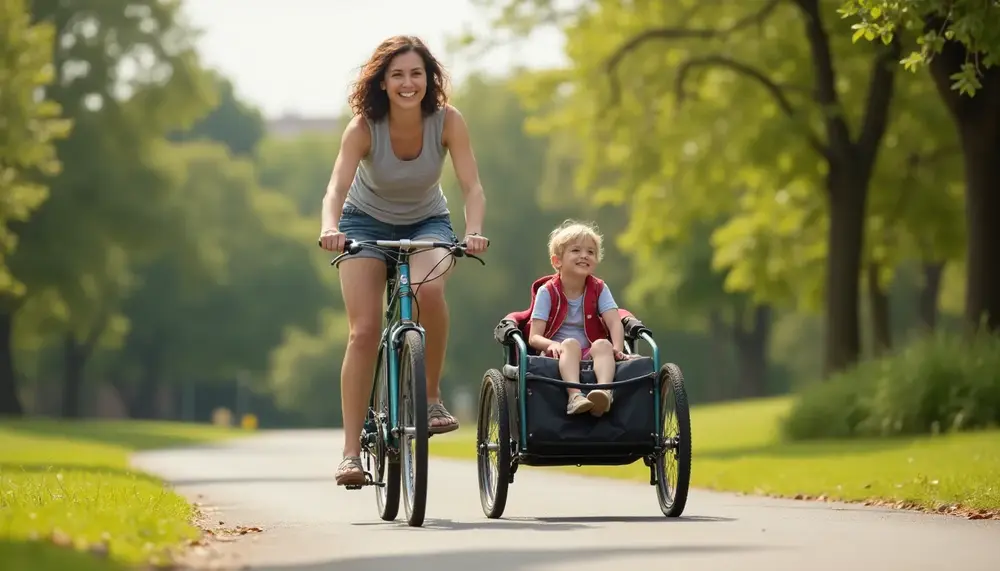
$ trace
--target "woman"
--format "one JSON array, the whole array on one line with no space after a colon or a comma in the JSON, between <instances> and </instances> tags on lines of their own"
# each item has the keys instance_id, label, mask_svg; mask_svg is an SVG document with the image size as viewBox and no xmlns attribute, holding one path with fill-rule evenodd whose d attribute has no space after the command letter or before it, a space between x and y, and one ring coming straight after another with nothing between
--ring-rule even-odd
<instances>
[{"instance_id":1,"label":"woman","mask_svg":"<svg viewBox=\"0 0 1000 571\"><path fill-rule=\"evenodd\" d=\"M418 37L396 35L380 44L361 71L349 100L355 115L346 127L323 202L320 244L329 251L342 252L346 240L411 239L456 240L440 181L445 154L450 153L464 199L465 213L465 240L469 253L483 252L488 241L481 234L486 203L465 120L447 101L445 71ZM340 268L341 289L349 322L350 335L341 371L342 403L345 436L344 457L335 477L339 486L364 482L359 439L367 411L380 334L382 305L386 274L385 258L378 252L367 249L344 260ZM449 254L445 249L433 249L410 256L413 283L425 282L416 289L421 324L426 330L425 352L429 426L430 433L451 432L460 425L441 403L439 383L446 350L449 316L444 294L445 277L451 265L442 259Z\"/></svg>"}]
</instances>

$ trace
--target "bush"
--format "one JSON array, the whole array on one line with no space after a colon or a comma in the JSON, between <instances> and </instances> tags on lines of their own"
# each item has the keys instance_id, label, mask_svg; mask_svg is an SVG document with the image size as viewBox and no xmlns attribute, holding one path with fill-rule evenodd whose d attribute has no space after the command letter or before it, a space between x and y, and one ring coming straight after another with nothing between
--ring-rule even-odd
<instances>
[{"instance_id":1,"label":"bush","mask_svg":"<svg viewBox=\"0 0 1000 571\"><path fill-rule=\"evenodd\" d=\"M964 339L953 334L937 334L922 339L883 359L864 362L850 370L833 376L825 382L815 383L805 388L782 423L784 437L794 440L924 434L968 430L997 426L1000 422L1000 337L982 334L972 339Z\"/></svg>"}]
</instances>

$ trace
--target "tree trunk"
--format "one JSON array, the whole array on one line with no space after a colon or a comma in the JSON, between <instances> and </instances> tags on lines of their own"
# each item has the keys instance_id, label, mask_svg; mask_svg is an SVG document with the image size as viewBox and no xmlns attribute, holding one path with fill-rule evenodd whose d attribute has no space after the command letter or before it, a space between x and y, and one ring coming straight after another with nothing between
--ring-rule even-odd
<instances>
[{"instance_id":1,"label":"tree trunk","mask_svg":"<svg viewBox=\"0 0 1000 571\"><path fill-rule=\"evenodd\" d=\"M83 373L86 360L85 348L77 342L73 334L67 333L64 337L64 372L61 408L61 417L66 418L80 418L80 398L83 380Z\"/></svg>"},{"instance_id":2,"label":"tree trunk","mask_svg":"<svg viewBox=\"0 0 1000 571\"><path fill-rule=\"evenodd\" d=\"M22 416L24 413L17 389L17 382L13 359L13 311L0 312L0 415L11 416Z\"/></svg>"},{"instance_id":3,"label":"tree trunk","mask_svg":"<svg viewBox=\"0 0 1000 571\"><path fill-rule=\"evenodd\" d=\"M966 213L968 241L966 287L966 319L972 327L978 327L982 319L990 332L1000 332L1000 127L994 117L992 127L974 122L961 126L966 180ZM1000 97L1000 90L996 90L994 97ZM987 97L985 93L975 97ZM999 114L994 110L993 115Z\"/></svg>"},{"instance_id":4,"label":"tree trunk","mask_svg":"<svg viewBox=\"0 0 1000 571\"><path fill-rule=\"evenodd\" d=\"M155 344L151 344L145 349L142 360L139 384L134 398L129 406L131 418L142 419L155 419L157 415L157 396L160 383L160 348Z\"/></svg>"},{"instance_id":5,"label":"tree trunk","mask_svg":"<svg viewBox=\"0 0 1000 571\"><path fill-rule=\"evenodd\" d=\"M873 343L873 354L877 359L892 350L890 305L888 295L882 288L879 281L880 266L875 263L870 263L867 268L867 281L872 325Z\"/></svg>"},{"instance_id":6,"label":"tree trunk","mask_svg":"<svg viewBox=\"0 0 1000 571\"><path fill-rule=\"evenodd\" d=\"M966 267L965 319L970 327L977 329L983 319L988 330L994 332L1000 331L1000 226L997 222L1000 217L1000 67L982 68L982 88L971 98L951 88L951 74L958 72L967 52L959 42L946 42L941 52L931 61L931 70L939 93L955 120L962 147L966 190L966 221L968 245Z\"/></svg>"},{"instance_id":7,"label":"tree trunk","mask_svg":"<svg viewBox=\"0 0 1000 571\"><path fill-rule=\"evenodd\" d=\"M733 334L734 343L736 347L739 366L740 395L746 398L761 397L767 395L767 351L769 343L772 317L770 306L756 306L752 327L748 330L742 327L734 327Z\"/></svg>"},{"instance_id":8,"label":"tree trunk","mask_svg":"<svg viewBox=\"0 0 1000 571\"><path fill-rule=\"evenodd\" d=\"M860 353L859 292L859 277L861 268L867 181L860 181L853 177L843 177L838 181L834 174L829 182L829 213L828 250L826 274L826 322L825 341L826 347L824 369L825 376L847 368L855 363Z\"/></svg>"},{"instance_id":9,"label":"tree trunk","mask_svg":"<svg viewBox=\"0 0 1000 571\"><path fill-rule=\"evenodd\" d=\"M714 356L706 369L715 371L714 380L706 383L707 397L712 401L719 401L728 399L732 394L730 387L732 386L732 379L728 365L729 359L727 355L730 336L728 326L718 309L709 311L709 330Z\"/></svg>"},{"instance_id":10,"label":"tree trunk","mask_svg":"<svg viewBox=\"0 0 1000 571\"><path fill-rule=\"evenodd\" d=\"M825 12L819 0L798 0L797 4L801 11L812 58L815 85L814 101L826 109L824 121L826 136L824 153L829 166L826 188L829 202L829 223L826 286L826 319L824 373L828 375L854 365L860 353L858 304L865 215L868 186L889 119L888 111L895 93L895 80L901 47L898 37L885 46L875 43L876 55L872 62L863 117L856 139L852 139L850 129L841 110L842 103L836 87L838 82L829 37L824 24Z\"/></svg>"},{"instance_id":11,"label":"tree trunk","mask_svg":"<svg viewBox=\"0 0 1000 571\"><path fill-rule=\"evenodd\" d=\"M922 324L929 331L935 331L938 313L938 300L944 268L944 263L940 262L928 262L923 265L923 284L920 292L919 303L919 312Z\"/></svg>"}]
</instances>

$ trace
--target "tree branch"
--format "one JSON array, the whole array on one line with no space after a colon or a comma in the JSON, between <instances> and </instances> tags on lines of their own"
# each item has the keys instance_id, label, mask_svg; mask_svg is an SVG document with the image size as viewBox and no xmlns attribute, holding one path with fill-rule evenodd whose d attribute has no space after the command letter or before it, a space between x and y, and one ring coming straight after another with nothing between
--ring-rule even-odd
<instances>
[{"instance_id":1,"label":"tree branch","mask_svg":"<svg viewBox=\"0 0 1000 571\"><path fill-rule=\"evenodd\" d=\"M617 70L626 56L651 40L702 39L710 39L723 37L753 25L762 23L777 7L783 0L769 0L760 10L744 17L727 28L715 29L656 28L645 31L633 37L618 48L606 61L605 68L610 77L612 93L612 105L617 105L620 98L620 83L617 77Z\"/></svg>"},{"instance_id":2,"label":"tree branch","mask_svg":"<svg viewBox=\"0 0 1000 571\"><path fill-rule=\"evenodd\" d=\"M824 27L820 13L818 0L794 0L805 16L805 30L810 49L816 81L816 99L822 108L827 130L828 144L831 154L843 162L850 161L849 156L852 146L849 130L841 109L835 87L836 78L828 35Z\"/></svg>"},{"instance_id":3,"label":"tree branch","mask_svg":"<svg viewBox=\"0 0 1000 571\"><path fill-rule=\"evenodd\" d=\"M901 48L897 35L888 46L883 46L873 63L870 77L867 100L862 122L862 127L857 142L858 155L866 180L873 167L880 148L880 144L888 123L890 106L894 93L896 72L899 67Z\"/></svg>"},{"instance_id":4,"label":"tree branch","mask_svg":"<svg viewBox=\"0 0 1000 571\"><path fill-rule=\"evenodd\" d=\"M754 80L770 93L778 105L789 118L797 119L797 112L786 96L784 90L762 72L749 65L722 55L711 55L688 59L679 66L675 82L675 89L679 104L685 99L684 83L691 70L697 67L713 66L724 67ZM816 134L809 131L805 136L812 147L822 156L827 157L829 150L819 139Z\"/></svg>"}]
</instances>

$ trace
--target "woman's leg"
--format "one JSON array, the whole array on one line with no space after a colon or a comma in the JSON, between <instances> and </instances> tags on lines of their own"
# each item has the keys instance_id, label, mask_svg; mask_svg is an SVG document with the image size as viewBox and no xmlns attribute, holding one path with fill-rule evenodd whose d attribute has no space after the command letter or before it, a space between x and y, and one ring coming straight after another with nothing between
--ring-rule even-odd
<instances>
[{"instance_id":1,"label":"woman's leg","mask_svg":"<svg viewBox=\"0 0 1000 571\"><path fill-rule=\"evenodd\" d=\"M440 387L440 381L446 355L450 318L447 302L445 298L445 287L452 261L447 251L442 248L418 253L411 257L411 274L416 290L416 303L413 307L414 314L426 332L425 360L429 417L430 430L435 433L448 432L458 428L458 421L443 408Z\"/></svg>"},{"instance_id":2,"label":"woman's leg","mask_svg":"<svg viewBox=\"0 0 1000 571\"><path fill-rule=\"evenodd\" d=\"M372 257L360 257L356 259L344 259L340 266L340 283L349 324L349 337L341 372L341 394L345 441L343 451L345 460L337 474L337 484L363 483L364 477L360 465L349 461L360 456L360 437L367 411L371 391L381 327L382 298L385 286L386 267L383 259Z\"/></svg>"},{"instance_id":3,"label":"woman's leg","mask_svg":"<svg viewBox=\"0 0 1000 571\"><path fill-rule=\"evenodd\" d=\"M460 423L444 408L441 397L440 382L446 354L450 320L449 310L445 296L445 286L454 262L447 250L442 247L416 253L410 257L410 271L417 302L413 307L414 315L426 332L425 360L429 414L429 428L431 433L442 433L456 430ZM410 239L452 242L458 241L447 216L436 216L407 228Z\"/></svg>"},{"instance_id":4,"label":"woman's leg","mask_svg":"<svg viewBox=\"0 0 1000 571\"><path fill-rule=\"evenodd\" d=\"M368 409L381 330L381 319L386 278L386 262L384 256L376 250L367 248L342 260L339 267L341 289L349 325L349 337L343 361L340 380L344 434L344 459L335 475L338 485L364 483L363 469L360 460L360 436ZM390 239L392 229L371 217L352 205L346 205L339 226L349 239L356 240Z\"/></svg>"}]
</instances>

